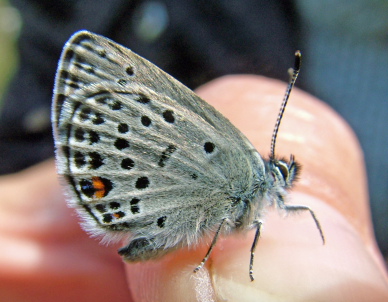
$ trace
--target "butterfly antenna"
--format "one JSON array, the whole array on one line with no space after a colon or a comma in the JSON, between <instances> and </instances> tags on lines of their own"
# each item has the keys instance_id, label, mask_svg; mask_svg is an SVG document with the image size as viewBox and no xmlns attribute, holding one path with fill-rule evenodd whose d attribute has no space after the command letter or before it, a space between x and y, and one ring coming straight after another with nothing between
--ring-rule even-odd
<instances>
[{"instance_id":1,"label":"butterfly antenna","mask_svg":"<svg viewBox=\"0 0 388 302\"><path fill-rule=\"evenodd\" d=\"M275 159L275 148L277 136L281 121L288 101L291 92L294 85L299 74L301 63L301 58L302 56L300 51L299 50L295 52L295 59L294 68L291 70L292 74L290 77L290 80L282 103L279 112L272 136L271 147L271 156L270 154L271 159Z\"/></svg>"}]
</instances>

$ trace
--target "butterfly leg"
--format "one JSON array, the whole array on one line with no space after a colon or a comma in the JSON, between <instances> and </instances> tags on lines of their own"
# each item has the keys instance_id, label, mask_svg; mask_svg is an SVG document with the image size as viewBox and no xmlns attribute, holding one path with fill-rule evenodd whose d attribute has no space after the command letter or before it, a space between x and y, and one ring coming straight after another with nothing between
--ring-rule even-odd
<instances>
[{"instance_id":1,"label":"butterfly leg","mask_svg":"<svg viewBox=\"0 0 388 302\"><path fill-rule=\"evenodd\" d=\"M204 265L208 259L215 245L221 230L221 229L225 222L226 218L224 218L220 224L218 228L210 246L207 253L203 259L199 266L198 266L194 269L194 273L198 272Z\"/></svg>"},{"instance_id":2,"label":"butterfly leg","mask_svg":"<svg viewBox=\"0 0 388 302\"><path fill-rule=\"evenodd\" d=\"M314 221L322 239L323 244L325 244L325 239L322 228L319 221L316 216L313 210L311 210L308 206L298 205L285 205L284 203L280 203L278 202L279 207L283 209L287 212L294 212L305 211L309 211Z\"/></svg>"},{"instance_id":3,"label":"butterfly leg","mask_svg":"<svg viewBox=\"0 0 388 302\"><path fill-rule=\"evenodd\" d=\"M254 255L257 244L260 237L260 235L262 223L261 221L256 221L255 223L256 227L256 231L253 243L251 248L250 265L249 270L249 274L251 281L254 281L253 272Z\"/></svg>"}]
</instances>

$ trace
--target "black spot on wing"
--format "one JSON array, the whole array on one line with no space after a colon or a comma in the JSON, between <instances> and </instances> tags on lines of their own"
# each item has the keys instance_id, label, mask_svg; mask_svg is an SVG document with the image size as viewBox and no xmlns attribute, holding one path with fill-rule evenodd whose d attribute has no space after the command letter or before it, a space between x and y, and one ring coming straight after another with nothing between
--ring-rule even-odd
<instances>
[{"instance_id":1,"label":"black spot on wing","mask_svg":"<svg viewBox=\"0 0 388 302\"><path fill-rule=\"evenodd\" d=\"M176 146L175 146L171 144L163 151L158 163L158 164L160 167L164 167L166 163L174 152L177 150Z\"/></svg>"}]
</instances>

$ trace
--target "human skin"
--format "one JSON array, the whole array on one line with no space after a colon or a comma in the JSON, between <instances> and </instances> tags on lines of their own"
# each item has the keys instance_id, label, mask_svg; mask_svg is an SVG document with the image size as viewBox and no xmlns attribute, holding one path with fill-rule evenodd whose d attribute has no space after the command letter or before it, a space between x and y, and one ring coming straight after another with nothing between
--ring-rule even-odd
<instances>
[{"instance_id":1,"label":"human skin","mask_svg":"<svg viewBox=\"0 0 388 302\"><path fill-rule=\"evenodd\" d=\"M280 128L276 150L277 156L287 158L293 153L302 167L301 176L289 196L289 203L307 205L313 209L321 223L327 243L323 246L319 233L309 213L285 216L282 212L270 209L265 216L262 234L255 253L254 282L250 281L248 273L250 249L255 231L221 237L204 268L194 275L193 270L200 262L208 249L209 241L204 240L199 246L179 249L159 259L135 264L124 264L115 251L120 245L107 247L100 245L96 239L89 238L80 228L74 210L67 208L55 171L53 159L18 173L0 177L0 301L7 301L210 301L345 301L388 301L388 280L384 265L375 243L369 211L364 163L360 147L351 129L334 111L313 97L297 89L293 91ZM248 137L263 156L269 154L271 135L285 88L285 83L256 76L227 76L211 82L197 90L198 94L221 112Z\"/></svg>"}]
</instances>

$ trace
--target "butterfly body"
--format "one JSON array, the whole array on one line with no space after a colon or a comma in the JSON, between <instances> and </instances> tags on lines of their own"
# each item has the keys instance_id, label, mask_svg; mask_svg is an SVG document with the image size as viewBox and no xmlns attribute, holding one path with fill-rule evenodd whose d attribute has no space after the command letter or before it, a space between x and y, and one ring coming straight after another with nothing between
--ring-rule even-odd
<instances>
[{"instance_id":1,"label":"butterfly body","mask_svg":"<svg viewBox=\"0 0 388 302\"><path fill-rule=\"evenodd\" d=\"M102 235L105 241L127 239L129 244L118 251L126 260L131 261L153 259L181 246L190 246L199 242L201 238L220 231L225 233L257 227L265 207L276 201L282 203L298 171L298 165L291 159L289 163L272 159L265 161L244 135L216 110L183 85L151 63L123 47L105 38L86 31L82 31L73 35L64 47L56 77L52 115L58 172L64 179L70 205L76 208L83 219L83 227L94 235Z\"/></svg>"}]
</instances>

